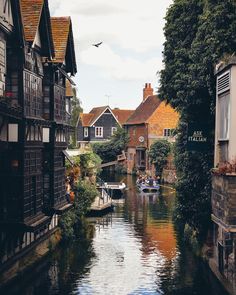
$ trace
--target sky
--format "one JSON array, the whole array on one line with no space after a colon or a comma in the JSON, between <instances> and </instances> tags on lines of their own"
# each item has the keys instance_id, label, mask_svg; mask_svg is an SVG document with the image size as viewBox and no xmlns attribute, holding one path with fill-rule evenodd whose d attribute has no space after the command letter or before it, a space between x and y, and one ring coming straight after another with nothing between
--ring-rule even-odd
<instances>
[{"instance_id":1,"label":"sky","mask_svg":"<svg viewBox=\"0 0 236 295\"><path fill-rule=\"evenodd\" d=\"M84 112L88 112L94 107L108 105L113 108L117 107L121 109L134 109L139 105L142 100L142 92L145 83L152 83L152 87L157 91L158 85L158 76L157 72L163 68L162 59L162 55L164 39L163 28L165 23L164 19L167 9L173 0L69 0L49 0L51 16L71 16L72 20L73 31L78 72L74 78L76 84L78 96L80 98ZM99 42L104 42L98 48L92 45Z\"/></svg>"}]
</instances>

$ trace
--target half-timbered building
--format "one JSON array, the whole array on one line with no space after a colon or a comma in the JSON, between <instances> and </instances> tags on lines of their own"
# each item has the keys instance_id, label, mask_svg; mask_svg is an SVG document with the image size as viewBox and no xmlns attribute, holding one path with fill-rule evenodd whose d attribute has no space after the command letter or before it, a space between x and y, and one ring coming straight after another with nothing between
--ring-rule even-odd
<instances>
[{"instance_id":1,"label":"half-timbered building","mask_svg":"<svg viewBox=\"0 0 236 295\"><path fill-rule=\"evenodd\" d=\"M69 124L70 102L70 96L66 97L66 80L73 84L70 76L76 74L76 67L71 18L50 18L50 14L47 0L0 0L0 178L0 227L1 231L0 240L0 268L13 258L36 244L58 225L58 216L72 205L67 203L65 192L65 151L68 141L68 132L71 128Z\"/></svg>"}]
</instances>

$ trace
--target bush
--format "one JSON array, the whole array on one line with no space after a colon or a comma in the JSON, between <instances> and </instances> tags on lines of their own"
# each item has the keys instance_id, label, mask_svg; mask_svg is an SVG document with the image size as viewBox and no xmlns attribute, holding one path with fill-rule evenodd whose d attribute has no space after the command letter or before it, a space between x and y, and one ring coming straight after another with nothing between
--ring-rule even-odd
<instances>
[{"instance_id":1,"label":"bush","mask_svg":"<svg viewBox=\"0 0 236 295\"><path fill-rule=\"evenodd\" d=\"M69 241L75 237L75 232L78 228L78 225L80 225L84 215L86 214L91 205L95 198L98 194L96 187L89 182L87 181L80 181L77 186L76 191L76 195L75 199L74 206L71 210L62 215L62 216L59 221L59 226L61 230L62 234L62 240L65 241Z\"/></svg>"},{"instance_id":2,"label":"bush","mask_svg":"<svg viewBox=\"0 0 236 295\"><path fill-rule=\"evenodd\" d=\"M101 158L103 163L104 163L116 160L118 155L122 153L123 149L124 151L127 145L129 138L127 133L123 128L119 127L115 133L111 138L109 142L101 143L94 143L92 147L94 152Z\"/></svg>"},{"instance_id":3,"label":"bush","mask_svg":"<svg viewBox=\"0 0 236 295\"><path fill-rule=\"evenodd\" d=\"M75 212L74 208L64 214L62 216L59 220L59 226L61 230L62 234L62 239L65 241L71 240L74 236L74 227L77 221L77 216Z\"/></svg>"},{"instance_id":4,"label":"bush","mask_svg":"<svg viewBox=\"0 0 236 295\"><path fill-rule=\"evenodd\" d=\"M80 155L80 163L81 171L84 177L85 176L92 174L96 174L99 170L100 169L99 167L101 163L101 158L96 154L92 152L88 152L90 153L87 153Z\"/></svg>"},{"instance_id":5,"label":"bush","mask_svg":"<svg viewBox=\"0 0 236 295\"><path fill-rule=\"evenodd\" d=\"M149 157L152 165L153 164L155 166L156 172L157 175L161 176L164 167L167 163L167 159L169 154L171 151L171 144L166 140L158 140L151 145L149 153Z\"/></svg>"},{"instance_id":6,"label":"bush","mask_svg":"<svg viewBox=\"0 0 236 295\"><path fill-rule=\"evenodd\" d=\"M96 190L96 186L87 181L80 181L77 186L77 191L75 203L75 208L76 214L80 217L86 214L92 203L97 195L99 194L97 188Z\"/></svg>"}]
</instances>

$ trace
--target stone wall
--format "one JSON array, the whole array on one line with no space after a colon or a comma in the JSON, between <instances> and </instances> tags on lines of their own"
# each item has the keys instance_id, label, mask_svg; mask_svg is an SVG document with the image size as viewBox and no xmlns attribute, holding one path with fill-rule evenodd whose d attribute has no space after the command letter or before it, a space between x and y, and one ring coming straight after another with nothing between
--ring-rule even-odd
<instances>
[{"instance_id":1,"label":"stone wall","mask_svg":"<svg viewBox=\"0 0 236 295\"><path fill-rule=\"evenodd\" d=\"M232 176L233 175L214 175L212 179L212 210L214 215L218 218L225 224L229 225L230 226L236 226L236 175Z\"/></svg>"},{"instance_id":2,"label":"stone wall","mask_svg":"<svg viewBox=\"0 0 236 295\"><path fill-rule=\"evenodd\" d=\"M214 244L213 251L213 256L211 264L216 267L211 267L217 275L222 283L227 286L227 289L230 290L230 294L236 294L236 175L230 174L228 175L213 175L212 180L212 218L214 225L214 235L213 240Z\"/></svg>"}]
</instances>

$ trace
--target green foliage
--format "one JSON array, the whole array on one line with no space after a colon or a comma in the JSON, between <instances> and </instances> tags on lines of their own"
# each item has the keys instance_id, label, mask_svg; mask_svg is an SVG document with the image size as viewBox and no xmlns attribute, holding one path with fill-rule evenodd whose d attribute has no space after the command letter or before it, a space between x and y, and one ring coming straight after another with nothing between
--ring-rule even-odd
<instances>
[{"instance_id":1,"label":"green foliage","mask_svg":"<svg viewBox=\"0 0 236 295\"><path fill-rule=\"evenodd\" d=\"M156 170L156 174L160 176L162 175L162 172L164 167L167 163L167 158L169 154L171 151L171 144L166 140L158 140L151 145L149 153L149 157L152 164L154 164Z\"/></svg>"},{"instance_id":2,"label":"green foliage","mask_svg":"<svg viewBox=\"0 0 236 295\"><path fill-rule=\"evenodd\" d=\"M98 195L98 192L95 186L90 183L91 182L85 181L80 181L77 186L76 190L76 194L75 198L74 207L70 210L64 214L62 216L59 221L59 225L62 233L62 239L65 241L69 241L75 237L75 232L77 229L77 225L82 222L81 221L97 195Z\"/></svg>"},{"instance_id":3,"label":"green foliage","mask_svg":"<svg viewBox=\"0 0 236 295\"><path fill-rule=\"evenodd\" d=\"M77 194L75 204L76 215L81 216L85 215L89 207L90 207L96 196L98 196L99 192L97 191L96 186L87 181L80 181L77 186Z\"/></svg>"},{"instance_id":4,"label":"green foliage","mask_svg":"<svg viewBox=\"0 0 236 295\"><path fill-rule=\"evenodd\" d=\"M93 151L97 154L99 155L102 160L103 164L104 163L116 160L118 155L122 153L123 150L125 150L127 144L129 139L129 137L126 131L122 128L118 126L116 131L109 141L110 142L101 143L97 143L93 144Z\"/></svg>"},{"instance_id":5,"label":"green foliage","mask_svg":"<svg viewBox=\"0 0 236 295\"><path fill-rule=\"evenodd\" d=\"M73 238L74 236L74 227L77 221L77 217L76 213L74 209L71 209L71 210L63 214L61 218L59 220L59 226L61 230L62 234L62 239L65 241L67 241Z\"/></svg>"},{"instance_id":6,"label":"green foliage","mask_svg":"<svg viewBox=\"0 0 236 295\"><path fill-rule=\"evenodd\" d=\"M79 166L80 166L80 156L73 156L72 158L74 165ZM65 161L65 165L66 169L67 169L71 168L71 164L66 158Z\"/></svg>"},{"instance_id":7,"label":"green foliage","mask_svg":"<svg viewBox=\"0 0 236 295\"><path fill-rule=\"evenodd\" d=\"M210 219L210 207L211 185L210 169L213 165L214 125L215 97L216 92L215 88L214 65L222 58L226 55L230 55L235 51L236 45L236 2L229 0L222 1L204 0L175 0L173 4L169 9L166 18L165 34L166 40L164 47L164 57L165 69L161 71L160 78L161 82L160 93L160 97L167 100L170 104L180 112L180 123L178 131L178 137L176 145L176 163L178 179L177 187L178 207L178 216L195 229L199 236L203 236L207 229ZM186 147L188 123L200 123L209 127L208 131L210 139L207 150L203 152L187 151Z\"/></svg>"},{"instance_id":8,"label":"green foliage","mask_svg":"<svg viewBox=\"0 0 236 295\"><path fill-rule=\"evenodd\" d=\"M75 148L76 146L76 128L75 128L80 114L83 110L81 106L81 104L80 100L77 96L77 92L76 88L73 88L73 96L71 100L71 109L72 107L71 116L71 124L75 129L75 130L72 137L72 142L70 144L70 148Z\"/></svg>"},{"instance_id":9,"label":"green foliage","mask_svg":"<svg viewBox=\"0 0 236 295\"><path fill-rule=\"evenodd\" d=\"M98 172L100 164L101 164L101 160L99 156L93 152L87 152L89 153L81 154L80 157L80 165L83 176L86 176L91 174L95 174Z\"/></svg>"}]
</instances>

